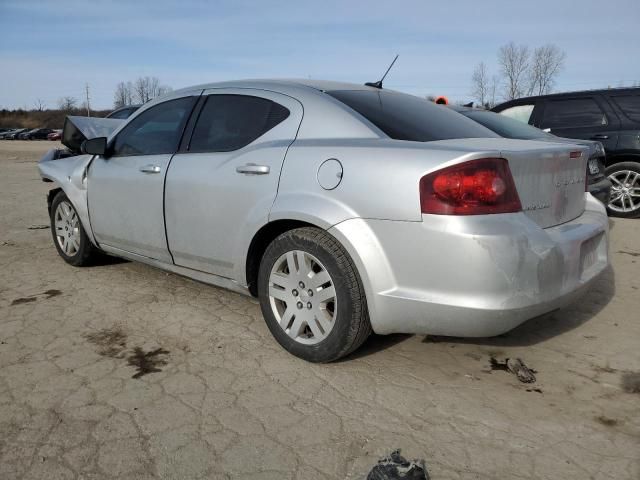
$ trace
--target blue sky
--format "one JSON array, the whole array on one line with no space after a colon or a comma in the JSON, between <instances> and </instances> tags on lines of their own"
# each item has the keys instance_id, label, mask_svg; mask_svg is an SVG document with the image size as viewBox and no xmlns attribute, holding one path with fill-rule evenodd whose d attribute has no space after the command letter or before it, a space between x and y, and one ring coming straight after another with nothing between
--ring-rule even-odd
<instances>
[{"instance_id":1,"label":"blue sky","mask_svg":"<svg viewBox=\"0 0 640 480\"><path fill-rule=\"evenodd\" d=\"M53 108L61 96L83 97L85 83L89 84L93 108L110 108L116 83L145 75L157 76L163 84L178 88L195 84L241 78L296 77L350 81L358 83L377 80L397 52L401 55L384 86L420 95L443 94L455 100L471 99L471 76L474 66L483 59L492 71L497 71L496 52L500 46L512 40L532 47L555 42L567 55L566 65L558 79L557 90L570 90L629 85L640 81L640 61L638 32L640 0L592 1L451 0L444 2L414 1L243 1L65 1L0 0L0 108L32 107L37 97Z\"/></svg>"}]
</instances>

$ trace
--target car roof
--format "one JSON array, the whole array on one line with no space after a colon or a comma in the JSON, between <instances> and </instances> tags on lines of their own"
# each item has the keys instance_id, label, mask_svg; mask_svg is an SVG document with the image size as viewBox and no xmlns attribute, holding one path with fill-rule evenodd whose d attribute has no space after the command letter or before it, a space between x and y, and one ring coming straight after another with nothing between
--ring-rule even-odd
<instances>
[{"instance_id":1,"label":"car roof","mask_svg":"<svg viewBox=\"0 0 640 480\"><path fill-rule=\"evenodd\" d=\"M291 89L297 89L304 87L320 91L347 90L362 90L379 91L379 89L362 84L358 84L346 82L323 80L301 79L288 79L248 79L218 82L197 85L176 91L199 89L230 88L246 88L269 89L280 91Z\"/></svg>"},{"instance_id":2,"label":"car roof","mask_svg":"<svg viewBox=\"0 0 640 480\"><path fill-rule=\"evenodd\" d=\"M617 88L596 89L551 93L551 94L523 97L503 102L502 105L509 103L515 102L535 100L547 98L559 98L567 96L575 96L599 94L607 93L609 94L613 93L617 94L622 93L636 93L640 92L640 87L619 87Z\"/></svg>"}]
</instances>

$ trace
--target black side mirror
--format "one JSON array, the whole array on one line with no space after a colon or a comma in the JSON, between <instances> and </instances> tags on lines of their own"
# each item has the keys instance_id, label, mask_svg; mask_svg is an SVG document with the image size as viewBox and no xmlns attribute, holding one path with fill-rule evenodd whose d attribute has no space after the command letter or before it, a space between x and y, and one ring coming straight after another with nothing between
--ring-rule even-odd
<instances>
[{"instance_id":1,"label":"black side mirror","mask_svg":"<svg viewBox=\"0 0 640 480\"><path fill-rule=\"evenodd\" d=\"M81 151L83 154L100 155L105 155L107 148L107 137L98 137L93 139L85 140L81 145Z\"/></svg>"}]
</instances>

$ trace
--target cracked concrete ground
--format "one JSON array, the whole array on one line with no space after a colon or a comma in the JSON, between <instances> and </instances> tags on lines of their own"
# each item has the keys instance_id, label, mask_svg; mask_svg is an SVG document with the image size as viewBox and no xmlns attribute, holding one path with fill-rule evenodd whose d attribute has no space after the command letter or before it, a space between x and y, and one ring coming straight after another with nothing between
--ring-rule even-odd
<instances>
[{"instance_id":1,"label":"cracked concrete ground","mask_svg":"<svg viewBox=\"0 0 640 480\"><path fill-rule=\"evenodd\" d=\"M373 337L353 357L331 365L310 365L287 354L272 340L254 300L132 262L114 262L90 268L73 268L57 257L49 230L38 228L48 224L44 194L48 186L37 177L36 161L52 142L0 142L0 479L240 478L245 479L362 479L379 457L399 447L407 457L425 458L433 479L640 479L640 393L633 393L640 370L640 222L631 220L612 220L612 268L576 306L530 322L501 338L468 340L407 336ZM536 385L524 385L506 371L489 371L489 356L519 357L538 372Z\"/></svg>"}]
</instances>

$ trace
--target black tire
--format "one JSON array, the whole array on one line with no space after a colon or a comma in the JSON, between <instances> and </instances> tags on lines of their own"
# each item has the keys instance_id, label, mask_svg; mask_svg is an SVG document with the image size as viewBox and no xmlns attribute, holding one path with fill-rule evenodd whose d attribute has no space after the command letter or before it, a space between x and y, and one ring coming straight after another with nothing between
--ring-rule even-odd
<instances>
[{"instance_id":1,"label":"black tire","mask_svg":"<svg viewBox=\"0 0 640 480\"><path fill-rule=\"evenodd\" d=\"M258 291L262 313L271 332L280 345L293 355L313 363L324 363L334 361L356 350L371 335L371 330L365 293L359 275L348 253L336 239L325 231L311 227L304 227L285 232L271 242L261 260L258 279ZM283 254L297 249L314 256L323 264L330 276L336 292L337 310L333 327L325 338L318 343L311 345L302 344L290 337L280 326L271 308L269 297L270 274L275 263Z\"/></svg>"},{"instance_id":2,"label":"black tire","mask_svg":"<svg viewBox=\"0 0 640 480\"><path fill-rule=\"evenodd\" d=\"M605 173L611 180L613 184L613 188L617 186L616 182L611 178L612 175L624 170L634 172L640 175L640 163L636 162L621 162L612 165L606 168ZM612 201L614 189L612 192L612 198L607 204L607 211L610 216L625 218L634 218L640 216L640 198L637 198L634 202L637 206L634 210L626 212L622 212L614 209L614 206ZM640 181L636 181L636 185L640 185ZM618 209L621 205L617 205Z\"/></svg>"},{"instance_id":3,"label":"black tire","mask_svg":"<svg viewBox=\"0 0 640 480\"><path fill-rule=\"evenodd\" d=\"M63 202L67 202L75 214L78 215L75 207L62 190L54 198L51 205L50 216L51 231L54 244L59 255L69 264L78 267L92 264L99 255L99 250L92 244L85 231L80 221L78 219L79 237L79 247L74 254L68 255L61 247L56 234L55 221L55 216L59 205Z\"/></svg>"}]
</instances>

